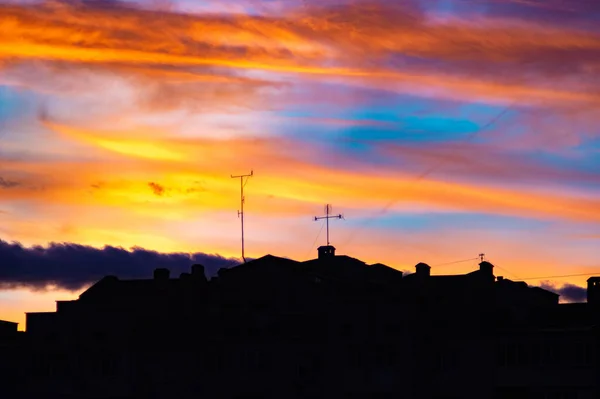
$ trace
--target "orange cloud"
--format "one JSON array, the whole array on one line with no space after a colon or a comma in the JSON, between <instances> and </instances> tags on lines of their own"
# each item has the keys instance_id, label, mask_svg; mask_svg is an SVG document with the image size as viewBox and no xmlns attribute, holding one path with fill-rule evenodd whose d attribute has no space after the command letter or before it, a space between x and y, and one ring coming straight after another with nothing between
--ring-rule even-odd
<instances>
[{"instance_id":1,"label":"orange cloud","mask_svg":"<svg viewBox=\"0 0 600 399\"><path fill-rule=\"evenodd\" d=\"M250 164L261 177L252 181L252 191L257 201L255 212L278 212L291 215L306 212L308 206L326 201L346 204L348 208L365 209L377 207L392 200L404 208L418 203L434 209L448 209L589 222L599 222L600 199L561 192L550 192L530 187L526 189L495 186L491 184L476 184L453 180L443 181L430 177L420 180L407 173L398 173L394 167L369 168L354 159L338 156L335 167L324 166L318 160L323 156L309 145L284 139L167 139L149 138L144 141L125 138L136 134L108 135L104 132L74 128L57 124L46 123L55 131L99 150L98 160L85 162L65 161L52 163L27 161L2 161L0 165L6 172L6 178L20 182L19 186L4 191L7 199L36 199L54 203L107 205L124 207L135 212L153 212L165 205L181 207L185 214L195 211L220 211L235 208L238 188L230 182L229 173L238 170L246 170ZM147 185L153 182L164 188L164 195L159 196ZM27 176L20 180L12 177L11 172ZM104 182L98 189L93 188L98 182ZM140 152L137 144L146 150Z\"/></svg>"},{"instance_id":2,"label":"orange cloud","mask_svg":"<svg viewBox=\"0 0 600 399\"><path fill-rule=\"evenodd\" d=\"M103 7L61 2L32 6L0 5L0 60L59 62L121 68L132 71L139 65L151 68L150 73L157 74L164 68L164 79L179 79L186 74L200 74L199 80L207 77L205 68L217 68L222 76L253 70L302 75L309 79L340 78L350 83L448 97L519 100L528 103L550 102L555 105L565 102L598 104L597 81L593 75L600 46L600 34L514 19L460 19L436 21L414 10L390 4L368 3L329 7L312 6L289 11L281 17L257 17L242 15L189 15L165 11L161 12L122 7Z\"/></svg>"}]
</instances>

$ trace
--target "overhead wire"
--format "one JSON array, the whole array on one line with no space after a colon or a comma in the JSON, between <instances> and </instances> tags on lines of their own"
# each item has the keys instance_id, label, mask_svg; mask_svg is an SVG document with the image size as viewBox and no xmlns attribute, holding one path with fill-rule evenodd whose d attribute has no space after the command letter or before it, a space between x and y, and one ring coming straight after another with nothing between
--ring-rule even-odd
<instances>
[{"instance_id":1,"label":"overhead wire","mask_svg":"<svg viewBox=\"0 0 600 399\"><path fill-rule=\"evenodd\" d=\"M582 273L578 274L556 275L539 276L533 277L528 277L522 278L506 269L501 267L494 264L494 267L504 271L509 274L515 277L520 281L542 280L547 279L565 278L574 277L580 277L600 275L600 270L596 273ZM450 265L467 262L479 259L480 258L469 258L471 259L466 259L434 265L431 267L438 267Z\"/></svg>"},{"instance_id":2,"label":"overhead wire","mask_svg":"<svg viewBox=\"0 0 600 399\"><path fill-rule=\"evenodd\" d=\"M352 241L360 230L365 227L377 217L377 216L385 214L392 206L398 202L402 198L396 198L387 203L386 205L374 214L350 234L344 243L345 246ZM473 139L491 126L504 116L514 106L514 102L513 102L502 110L501 112L491 119L479 129L467 136L464 141L469 141ZM448 161L445 159L441 159L441 160L423 172L414 179L417 183Z\"/></svg>"},{"instance_id":3,"label":"overhead wire","mask_svg":"<svg viewBox=\"0 0 600 399\"><path fill-rule=\"evenodd\" d=\"M520 280L522 280L522 278L506 269L496 265L495 263L494 266L494 267L499 269L512 276Z\"/></svg>"},{"instance_id":4,"label":"overhead wire","mask_svg":"<svg viewBox=\"0 0 600 399\"><path fill-rule=\"evenodd\" d=\"M325 220L322 223L321 227L315 239L312 244L310 249L305 257L306 258L308 257L313 250L316 243L320 237L324 228L326 223Z\"/></svg>"},{"instance_id":5,"label":"overhead wire","mask_svg":"<svg viewBox=\"0 0 600 399\"><path fill-rule=\"evenodd\" d=\"M597 273L586 273L578 274L562 275L542 276L534 277L530 277L519 279L524 281L529 280L537 280L548 279L563 278L574 277L591 276L600 275L600 271Z\"/></svg>"},{"instance_id":6,"label":"overhead wire","mask_svg":"<svg viewBox=\"0 0 600 399\"><path fill-rule=\"evenodd\" d=\"M439 264L434 265L431 267L438 267L450 265L461 263L468 262L479 259L480 258L474 257L476 258L473 258L461 260L450 262Z\"/></svg>"},{"instance_id":7,"label":"overhead wire","mask_svg":"<svg viewBox=\"0 0 600 399\"><path fill-rule=\"evenodd\" d=\"M522 278L516 274L507 269L497 265L498 264L492 261L491 262L494 266L494 268L501 270L517 279L522 280Z\"/></svg>"},{"instance_id":8,"label":"overhead wire","mask_svg":"<svg viewBox=\"0 0 600 399\"><path fill-rule=\"evenodd\" d=\"M528 277L522 278L506 269L499 266L491 261L494 265L494 267L499 269L515 277L521 281L551 279L561 278L576 277L580 277L600 275L600 270L596 273L566 274L568 275L553 275L532 277ZM434 265L431 267L438 267L462 263L480 259L477 257L472 258L443 263Z\"/></svg>"},{"instance_id":9,"label":"overhead wire","mask_svg":"<svg viewBox=\"0 0 600 399\"><path fill-rule=\"evenodd\" d=\"M474 257L476 258L472 258L461 260L460 260L433 265L432 267L438 268L439 267L451 265L468 262L474 261L479 259L479 257ZM497 265L498 264L491 262L493 263L495 268L497 268L514 277L518 279L522 279L516 274L510 271Z\"/></svg>"},{"instance_id":10,"label":"overhead wire","mask_svg":"<svg viewBox=\"0 0 600 399\"><path fill-rule=\"evenodd\" d=\"M243 184L243 187L244 189L249 180L249 176L248 178L247 176Z\"/></svg>"}]
</instances>

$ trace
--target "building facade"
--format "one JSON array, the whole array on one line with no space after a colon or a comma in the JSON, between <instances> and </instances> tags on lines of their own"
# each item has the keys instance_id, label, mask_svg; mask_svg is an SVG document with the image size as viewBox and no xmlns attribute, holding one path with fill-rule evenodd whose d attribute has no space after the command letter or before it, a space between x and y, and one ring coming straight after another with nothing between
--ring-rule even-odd
<instances>
[{"instance_id":1,"label":"building facade","mask_svg":"<svg viewBox=\"0 0 600 399\"><path fill-rule=\"evenodd\" d=\"M27 314L27 344L23 354L23 397L48 398L284 398L513 398L599 398L597 307L594 298L600 285L592 278L589 288L591 300L587 304L559 305L557 294L506 279L495 278L492 264L482 261L478 270L462 275L443 276L431 275L429 266L420 262L408 276L383 264L368 265L351 257L335 255L335 247L319 247L319 258L304 263L269 255L231 269L223 269L209 281L200 265L174 279L166 269L157 269L152 280L124 280L108 275L84 292L77 300L57 302L57 312Z\"/></svg>"}]
</instances>

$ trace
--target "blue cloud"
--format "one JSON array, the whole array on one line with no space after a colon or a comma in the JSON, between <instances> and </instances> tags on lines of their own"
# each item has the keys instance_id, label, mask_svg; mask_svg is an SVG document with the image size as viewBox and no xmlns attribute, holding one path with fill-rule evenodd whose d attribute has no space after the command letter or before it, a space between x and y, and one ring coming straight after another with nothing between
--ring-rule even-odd
<instances>
[{"instance_id":1,"label":"blue cloud","mask_svg":"<svg viewBox=\"0 0 600 399\"><path fill-rule=\"evenodd\" d=\"M32 103L34 100L34 95L26 92L17 91L10 87L0 85L0 122L7 121L13 119L19 118L28 113L31 112L32 107Z\"/></svg>"},{"instance_id":2,"label":"blue cloud","mask_svg":"<svg viewBox=\"0 0 600 399\"><path fill-rule=\"evenodd\" d=\"M408 213L399 213L395 212L376 217L367 216L348 218L346 230L351 230L368 224L370 228L381 229L387 229L395 231L414 232L429 231L437 229L455 229L459 228L464 230L473 229L489 229L492 225L495 231L506 231L539 230L548 228L552 222L529 218L497 215L481 213L443 212L419 213L414 212Z\"/></svg>"}]
</instances>

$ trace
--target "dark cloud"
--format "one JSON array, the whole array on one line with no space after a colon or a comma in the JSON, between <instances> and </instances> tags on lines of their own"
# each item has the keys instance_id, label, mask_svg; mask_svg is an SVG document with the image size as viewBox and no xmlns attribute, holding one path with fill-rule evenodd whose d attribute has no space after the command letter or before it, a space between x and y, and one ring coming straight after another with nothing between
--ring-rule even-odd
<instances>
[{"instance_id":1,"label":"dark cloud","mask_svg":"<svg viewBox=\"0 0 600 399\"><path fill-rule=\"evenodd\" d=\"M596 0L571 0L567 2L560 0L537 0L521 1L519 0L497 1L482 0L478 2L485 6L479 8L479 13L498 17L511 18L516 17L533 21L575 26L581 29L586 28L592 29L597 28L597 21L600 16L600 7ZM459 12L472 12L473 6L471 2L457 1L455 0L453 5L454 9L458 9Z\"/></svg>"},{"instance_id":2,"label":"dark cloud","mask_svg":"<svg viewBox=\"0 0 600 399\"><path fill-rule=\"evenodd\" d=\"M559 287L554 284L550 282L545 282L540 285L541 289L542 288L556 293L560 295L562 300L569 302L585 302L587 298L587 292L586 288L567 283Z\"/></svg>"},{"instance_id":3,"label":"dark cloud","mask_svg":"<svg viewBox=\"0 0 600 399\"><path fill-rule=\"evenodd\" d=\"M19 182L7 180L2 177L0 177L0 188L7 189L16 187L20 185L20 183Z\"/></svg>"},{"instance_id":4,"label":"dark cloud","mask_svg":"<svg viewBox=\"0 0 600 399\"><path fill-rule=\"evenodd\" d=\"M140 248L129 250L117 247L107 246L101 249L70 243L54 243L44 246L25 247L18 243L10 243L0 240L0 287L8 288L25 287L36 289L43 289L54 285L62 289L77 290L100 279L106 275L114 275L124 279L152 278L154 268L163 267L170 269L172 277L176 277L183 272L189 272L192 264L201 264L205 266L207 276L213 277L219 269L233 267L240 263L237 259L202 253L160 253Z\"/></svg>"}]
</instances>

